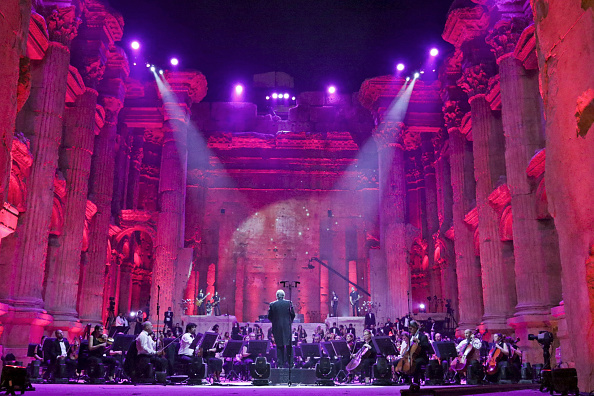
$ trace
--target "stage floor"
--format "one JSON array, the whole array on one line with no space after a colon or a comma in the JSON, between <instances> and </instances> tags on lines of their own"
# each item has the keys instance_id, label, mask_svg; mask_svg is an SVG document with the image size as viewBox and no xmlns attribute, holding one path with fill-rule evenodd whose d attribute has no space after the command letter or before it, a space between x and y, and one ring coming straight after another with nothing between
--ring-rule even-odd
<instances>
[{"instance_id":1,"label":"stage floor","mask_svg":"<svg viewBox=\"0 0 594 396\"><path fill-rule=\"evenodd\" d=\"M163 395L170 392L174 392L176 396L195 395L207 393L214 396L231 394L257 396L276 396L280 392L303 396L322 395L326 396L351 395L370 395L379 396L400 394L401 390L407 391L409 386L337 385L333 387L324 387L312 385L296 385L289 388L287 385L279 385L264 387L257 387L245 383L233 382L228 384L195 386L177 385L164 386L160 385L99 385L77 384L35 384L35 394L43 395L78 396L82 394L86 396L110 396L135 395L152 396ZM542 396L538 389L511 390L506 385L500 385L495 388L491 386L478 386L422 387L420 395L431 394L430 389L437 390L436 394L447 395L480 394L488 396L493 395Z\"/></svg>"}]
</instances>

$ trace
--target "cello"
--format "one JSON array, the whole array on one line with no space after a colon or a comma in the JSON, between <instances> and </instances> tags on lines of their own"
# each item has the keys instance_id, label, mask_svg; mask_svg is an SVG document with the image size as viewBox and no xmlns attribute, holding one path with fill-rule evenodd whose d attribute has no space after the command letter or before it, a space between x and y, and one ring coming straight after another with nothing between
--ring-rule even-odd
<instances>
[{"instance_id":1,"label":"cello","mask_svg":"<svg viewBox=\"0 0 594 396\"><path fill-rule=\"evenodd\" d=\"M450 366L452 370L457 372L461 371L465 369L468 362L468 357L472 352L474 348L472 342L479 331L477 329L473 335L463 351L459 355L459 356L453 359Z\"/></svg>"},{"instance_id":2,"label":"cello","mask_svg":"<svg viewBox=\"0 0 594 396\"><path fill-rule=\"evenodd\" d=\"M345 369L350 373L358 368L361 363L361 361L365 356L371 349L371 348L366 345L363 345L348 364Z\"/></svg>"},{"instance_id":3,"label":"cello","mask_svg":"<svg viewBox=\"0 0 594 396\"><path fill-rule=\"evenodd\" d=\"M415 360L419 355L421 351L421 347L418 341L415 337L410 337L410 344L408 348L403 355L403 358L396 364L395 371L400 373L407 374L413 374L416 368Z\"/></svg>"},{"instance_id":4,"label":"cello","mask_svg":"<svg viewBox=\"0 0 594 396\"><path fill-rule=\"evenodd\" d=\"M499 369L498 364L503 358L509 354L509 350L504 343L503 337L499 334L496 334L495 344L490 351L485 367L487 375L493 375L497 373ZM506 355L504 349L507 349L508 353Z\"/></svg>"}]
</instances>

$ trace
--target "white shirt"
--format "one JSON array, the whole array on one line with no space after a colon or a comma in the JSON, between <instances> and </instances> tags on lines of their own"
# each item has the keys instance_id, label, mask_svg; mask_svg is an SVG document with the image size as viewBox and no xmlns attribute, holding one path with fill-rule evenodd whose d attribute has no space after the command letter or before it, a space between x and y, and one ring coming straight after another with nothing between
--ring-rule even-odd
<instances>
[{"instance_id":1,"label":"white shirt","mask_svg":"<svg viewBox=\"0 0 594 396\"><path fill-rule=\"evenodd\" d=\"M466 339L464 339L464 340L460 342L456 348L458 352L459 353L463 352L468 344L468 340ZM476 338L475 339L470 342L472 342L472 346L476 349L481 349L482 344L480 340Z\"/></svg>"},{"instance_id":2,"label":"white shirt","mask_svg":"<svg viewBox=\"0 0 594 396\"><path fill-rule=\"evenodd\" d=\"M191 356L194 354L194 349L191 349L190 347L194 340L190 333L185 333L181 338L180 343L180 347L178 353L178 355L182 355Z\"/></svg>"},{"instance_id":3,"label":"white shirt","mask_svg":"<svg viewBox=\"0 0 594 396\"><path fill-rule=\"evenodd\" d=\"M67 353L64 340L63 338L59 343L61 350L61 356L66 356Z\"/></svg>"},{"instance_id":4,"label":"white shirt","mask_svg":"<svg viewBox=\"0 0 594 396\"><path fill-rule=\"evenodd\" d=\"M124 327L128 326L127 320L123 317L118 316L117 318L116 316L115 325L117 327Z\"/></svg>"},{"instance_id":5,"label":"white shirt","mask_svg":"<svg viewBox=\"0 0 594 396\"><path fill-rule=\"evenodd\" d=\"M155 348L155 344L156 344L145 330L143 330L136 339L136 343L138 354L150 355L151 354L156 354Z\"/></svg>"}]
</instances>

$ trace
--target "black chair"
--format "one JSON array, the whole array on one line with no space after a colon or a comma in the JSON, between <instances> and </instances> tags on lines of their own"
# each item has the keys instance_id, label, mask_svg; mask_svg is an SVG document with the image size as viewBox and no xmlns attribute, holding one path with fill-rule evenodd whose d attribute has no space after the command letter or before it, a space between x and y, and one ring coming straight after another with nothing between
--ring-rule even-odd
<instances>
[{"instance_id":1,"label":"black chair","mask_svg":"<svg viewBox=\"0 0 594 396\"><path fill-rule=\"evenodd\" d=\"M154 370L149 360L140 358L137 351L136 342L132 342L126 354L126 358L124 361L124 371L131 379L133 383L155 383L154 374Z\"/></svg>"}]
</instances>

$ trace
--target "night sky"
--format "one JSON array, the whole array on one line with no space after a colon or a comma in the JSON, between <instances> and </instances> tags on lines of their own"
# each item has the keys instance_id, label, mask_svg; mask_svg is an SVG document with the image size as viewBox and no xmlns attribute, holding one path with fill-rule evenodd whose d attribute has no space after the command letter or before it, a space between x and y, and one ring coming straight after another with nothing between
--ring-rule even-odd
<instances>
[{"instance_id":1,"label":"night sky","mask_svg":"<svg viewBox=\"0 0 594 396\"><path fill-rule=\"evenodd\" d=\"M366 78L393 73L395 65L401 61L406 64L410 73L422 66L430 47L437 46L444 52L451 48L440 38L451 1L447 0L255 0L110 0L110 4L123 14L125 20L124 37L121 44L133 59L129 44L136 38L142 45L133 76L137 77L146 61L166 69L170 57L177 56L181 63L179 67L197 69L204 73L209 83L208 101L225 99L235 82L241 81L249 85L253 74L272 71L283 71L295 77L295 91L322 90L330 83L336 84L342 92L355 92Z\"/></svg>"}]
</instances>

